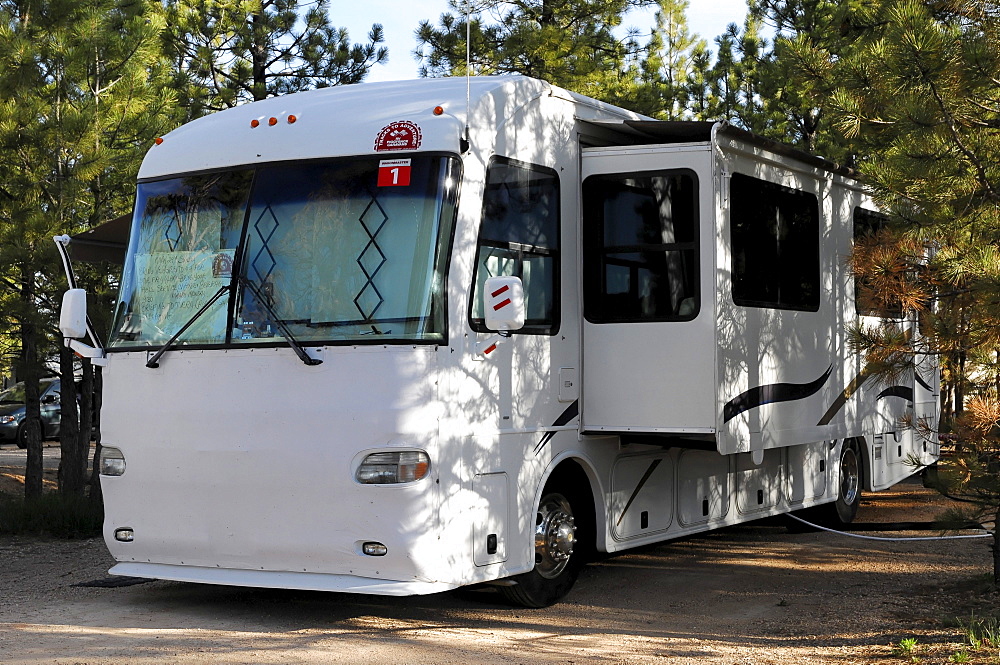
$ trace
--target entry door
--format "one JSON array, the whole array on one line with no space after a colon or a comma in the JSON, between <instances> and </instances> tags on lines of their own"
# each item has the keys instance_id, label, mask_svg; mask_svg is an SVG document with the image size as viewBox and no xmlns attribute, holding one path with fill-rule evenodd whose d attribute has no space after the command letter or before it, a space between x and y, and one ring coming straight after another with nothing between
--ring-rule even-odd
<instances>
[{"instance_id":1,"label":"entry door","mask_svg":"<svg viewBox=\"0 0 1000 665\"><path fill-rule=\"evenodd\" d=\"M711 434L715 429L714 360L714 201L708 144L688 146L673 146L588 149L584 154L582 190L582 240L584 323L582 419L585 431Z\"/></svg>"}]
</instances>

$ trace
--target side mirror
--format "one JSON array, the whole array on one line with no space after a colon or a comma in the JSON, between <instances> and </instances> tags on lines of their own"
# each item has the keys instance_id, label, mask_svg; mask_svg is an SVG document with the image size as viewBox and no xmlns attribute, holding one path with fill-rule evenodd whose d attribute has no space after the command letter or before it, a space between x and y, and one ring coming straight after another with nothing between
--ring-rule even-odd
<instances>
[{"instance_id":1,"label":"side mirror","mask_svg":"<svg viewBox=\"0 0 1000 665\"><path fill-rule=\"evenodd\" d=\"M506 333L522 328L525 322L525 308L523 286L521 279L517 277L502 276L488 278L485 283L485 301L484 305L485 319L485 326L488 330Z\"/></svg>"},{"instance_id":2,"label":"side mirror","mask_svg":"<svg viewBox=\"0 0 1000 665\"><path fill-rule=\"evenodd\" d=\"M64 338L81 339L87 335L87 316L86 293L85 289L69 289L64 293L60 315L60 329Z\"/></svg>"}]
</instances>

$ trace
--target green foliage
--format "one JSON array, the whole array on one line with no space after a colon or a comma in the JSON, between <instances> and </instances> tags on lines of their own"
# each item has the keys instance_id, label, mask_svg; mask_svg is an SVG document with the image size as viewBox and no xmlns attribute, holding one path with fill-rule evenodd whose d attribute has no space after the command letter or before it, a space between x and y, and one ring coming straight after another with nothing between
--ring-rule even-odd
<instances>
[{"instance_id":1,"label":"green foliage","mask_svg":"<svg viewBox=\"0 0 1000 665\"><path fill-rule=\"evenodd\" d=\"M919 315L921 334L905 341L895 340L896 347L941 357L944 380L944 425L948 433L937 475L939 490L968 503L971 518L993 521L1000 515L1000 136L1000 12L993 0L881 0L865 4L854 16L855 25L864 26L858 46L832 67L838 86L832 98L836 126L860 148L860 165L880 205L892 213L893 231L882 239L882 254L901 267L903 279L883 279L879 287L885 300L902 300ZM874 335L857 343L863 352L892 366L884 339ZM887 269L870 255L855 260L856 268L870 280ZM1000 539L994 541L994 581L1000 585Z\"/></svg>"},{"instance_id":2,"label":"green foliage","mask_svg":"<svg viewBox=\"0 0 1000 665\"><path fill-rule=\"evenodd\" d=\"M301 3L297 0L166 0L165 5L169 30L164 33L165 49L173 63L173 86L178 92L184 120L192 119L205 113L280 94L362 81L373 65L386 61L389 52L380 44L384 41L382 25L373 24L366 43L352 44L346 29L331 25L329 0Z\"/></svg>"},{"instance_id":3,"label":"green foliage","mask_svg":"<svg viewBox=\"0 0 1000 665\"><path fill-rule=\"evenodd\" d=\"M102 531L103 511L101 504L84 497L54 493L46 493L37 498L23 499L0 494L0 534L17 535L49 535L61 538L88 538L100 536Z\"/></svg>"},{"instance_id":4,"label":"green foliage","mask_svg":"<svg viewBox=\"0 0 1000 665\"><path fill-rule=\"evenodd\" d=\"M973 613L967 621L959 620L959 624L963 631L963 637L965 641L972 650L977 651L983 648L1000 648L1000 619L994 616L977 617Z\"/></svg>"},{"instance_id":5,"label":"green foliage","mask_svg":"<svg viewBox=\"0 0 1000 665\"><path fill-rule=\"evenodd\" d=\"M910 637L901 639L899 643L893 646L893 655L910 657L915 655L915 651L919 641L916 638Z\"/></svg>"},{"instance_id":6,"label":"green foliage","mask_svg":"<svg viewBox=\"0 0 1000 665\"><path fill-rule=\"evenodd\" d=\"M1 0L0 5L0 39L6 46L0 54L0 303L5 315L0 332L8 345L18 349L17 376L28 384L26 404L28 423L38 423L37 380L44 359L55 355L57 336L54 321L60 292L66 287L51 237L57 234L78 232L130 210L135 174L144 149L164 127L163 108L172 104L163 84L166 71L160 48L164 21L156 3L139 3L128 0ZM36 426L29 437L25 492L30 497L41 493L40 443Z\"/></svg>"},{"instance_id":7,"label":"green foliage","mask_svg":"<svg viewBox=\"0 0 1000 665\"><path fill-rule=\"evenodd\" d=\"M626 97L631 83L624 76L628 58L636 56L638 48L634 32L621 40L612 32L630 7L652 4L654 0L473 0L467 4L471 14L471 74L485 75L518 73L542 79L581 93L604 99L610 96ZM450 0L450 6L456 13L442 13L437 26L428 21L422 22L417 30L418 46L414 54L419 59L421 75L433 77L466 74L466 1Z\"/></svg>"},{"instance_id":8,"label":"green foliage","mask_svg":"<svg viewBox=\"0 0 1000 665\"><path fill-rule=\"evenodd\" d=\"M660 119L673 120L693 117L692 106L704 107L707 102L705 95L710 58L705 41L689 33L686 16L689 0L658 0L659 7L650 39L638 64L638 71L632 74L637 81L633 89L632 100L622 102L632 109Z\"/></svg>"},{"instance_id":9,"label":"green foliage","mask_svg":"<svg viewBox=\"0 0 1000 665\"><path fill-rule=\"evenodd\" d=\"M747 22L742 39L756 38L754 48L744 48L737 68L743 72L743 125L753 131L841 163L852 161L851 146L827 122L829 99L839 83L834 66L856 49L861 32L856 23L860 0L750 0ZM771 30L770 50L766 40L756 37L752 30Z\"/></svg>"}]
</instances>

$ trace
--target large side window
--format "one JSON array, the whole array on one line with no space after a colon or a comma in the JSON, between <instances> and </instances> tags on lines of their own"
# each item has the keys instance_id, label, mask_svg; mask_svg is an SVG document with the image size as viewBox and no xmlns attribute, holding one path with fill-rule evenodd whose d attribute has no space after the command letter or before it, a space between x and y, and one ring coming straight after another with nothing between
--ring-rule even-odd
<instances>
[{"instance_id":1,"label":"large side window","mask_svg":"<svg viewBox=\"0 0 1000 665\"><path fill-rule=\"evenodd\" d=\"M820 236L818 202L814 195L741 174L734 174L731 179L730 193L733 299L740 306L810 311L818 311L820 304Z\"/></svg>"},{"instance_id":2,"label":"large side window","mask_svg":"<svg viewBox=\"0 0 1000 665\"><path fill-rule=\"evenodd\" d=\"M859 315L898 319L904 317L901 304L880 302L873 292L873 286L868 279L860 275L855 275L855 296L856 310ZM853 216L853 235L855 245L862 242L870 242L888 227L888 217L881 213L856 207Z\"/></svg>"},{"instance_id":3,"label":"large side window","mask_svg":"<svg viewBox=\"0 0 1000 665\"><path fill-rule=\"evenodd\" d=\"M691 171L656 173L600 175L587 178L583 188L585 317L593 323L692 320L700 309L698 275L697 179Z\"/></svg>"},{"instance_id":4,"label":"large side window","mask_svg":"<svg viewBox=\"0 0 1000 665\"><path fill-rule=\"evenodd\" d=\"M522 279L525 293L526 321L521 333L555 334L559 325L559 311L557 301L559 282L559 183L556 171L497 158L493 160L488 168L475 270L475 285L471 305L471 325L475 331L486 332L483 309L485 280L494 276L516 276Z\"/></svg>"}]
</instances>

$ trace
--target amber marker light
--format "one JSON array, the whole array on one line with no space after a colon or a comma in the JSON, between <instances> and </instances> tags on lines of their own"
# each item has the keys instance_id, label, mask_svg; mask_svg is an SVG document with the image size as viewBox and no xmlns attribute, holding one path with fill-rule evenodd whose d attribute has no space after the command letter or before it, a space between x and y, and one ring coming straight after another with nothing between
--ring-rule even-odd
<instances>
[{"instance_id":1,"label":"amber marker light","mask_svg":"<svg viewBox=\"0 0 1000 665\"><path fill-rule=\"evenodd\" d=\"M269 118L268 123L271 126L275 126L278 122L277 118L276 117L273 117Z\"/></svg>"},{"instance_id":2,"label":"amber marker light","mask_svg":"<svg viewBox=\"0 0 1000 665\"><path fill-rule=\"evenodd\" d=\"M163 143L163 138L161 137L157 137L154 139L154 143L157 145L159 145Z\"/></svg>"},{"instance_id":3,"label":"amber marker light","mask_svg":"<svg viewBox=\"0 0 1000 665\"><path fill-rule=\"evenodd\" d=\"M288 125L289 124L293 124L297 121L297 117L294 115L290 114L287 118Z\"/></svg>"},{"instance_id":4,"label":"amber marker light","mask_svg":"<svg viewBox=\"0 0 1000 665\"><path fill-rule=\"evenodd\" d=\"M250 127L254 128L259 127L260 123L258 119L252 119L250 123Z\"/></svg>"},{"instance_id":5,"label":"amber marker light","mask_svg":"<svg viewBox=\"0 0 1000 665\"><path fill-rule=\"evenodd\" d=\"M441 106L436 106L433 110L433 114L436 116L442 116L444 112L444 108Z\"/></svg>"}]
</instances>

